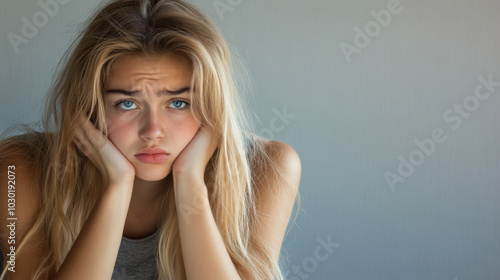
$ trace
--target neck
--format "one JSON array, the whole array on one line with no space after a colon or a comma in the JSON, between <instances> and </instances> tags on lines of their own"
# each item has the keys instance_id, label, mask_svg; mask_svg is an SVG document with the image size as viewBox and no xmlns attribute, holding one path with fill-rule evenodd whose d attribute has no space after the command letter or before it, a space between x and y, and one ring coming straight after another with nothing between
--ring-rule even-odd
<instances>
[{"instance_id":1,"label":"neck","mask_svg":"<svg viewBox=\"0 0 500 280\"><path fill-rule=\"evenodd\" d=\"M166 178L160 181L146 181L136 177L134 183L134 185L130 205L131 209L144 208L149 208L161 202L165 193L166 187Z\"/></svg>"},{"instance_id":2,"label":"neck","mask_svg":"<svg viewBox=\"0 0 500 280\"><path fill-rule=\"evenodd\" d=\"M133 190L126 221L125 223L123 236L134 239L139 238L143 238L153 233L159 225L161 214L161 204L166 194L167 188L172 184L169 184L169 176L161 181L145 181L136 177L134 183Z\"/></svg>"}]
</instances>

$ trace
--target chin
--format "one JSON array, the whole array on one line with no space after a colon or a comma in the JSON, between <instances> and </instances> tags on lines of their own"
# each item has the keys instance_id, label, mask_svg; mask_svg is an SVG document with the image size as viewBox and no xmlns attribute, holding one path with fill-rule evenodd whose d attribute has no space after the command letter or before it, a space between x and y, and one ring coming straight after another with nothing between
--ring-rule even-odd
<instances>
[{"instance_id":1,"label":"chin","mask_svg":"<svg viewBox=\"0 0 500 280\"><path fill-rule=\"evenodd\" d=\"M166 178L170 173L170 168L166 171L164 167L162 168L157 168L151 167L153 168L146 168L142 170L137 170L136 168L136 177L144 181L160 181Z\"/></svg>"}]
</instances>

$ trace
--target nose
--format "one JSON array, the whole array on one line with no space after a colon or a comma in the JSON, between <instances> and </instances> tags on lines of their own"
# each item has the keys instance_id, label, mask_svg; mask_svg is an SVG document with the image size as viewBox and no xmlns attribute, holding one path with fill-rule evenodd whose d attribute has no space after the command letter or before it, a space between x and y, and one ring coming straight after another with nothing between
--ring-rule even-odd
<instances>
[{"instance_id":1,"label":"nose","mask_svg":"<svg viewBox=\"0 0 500 280\"><path fill-rule=\"evenodd\" d=\"M147 141L152 141L160 139L164 137L165 133L163 125L158 116L158 113L153 110L149 110L143 114L141 121L139 134L141 138Z\"/></svg>"}]
</instances>

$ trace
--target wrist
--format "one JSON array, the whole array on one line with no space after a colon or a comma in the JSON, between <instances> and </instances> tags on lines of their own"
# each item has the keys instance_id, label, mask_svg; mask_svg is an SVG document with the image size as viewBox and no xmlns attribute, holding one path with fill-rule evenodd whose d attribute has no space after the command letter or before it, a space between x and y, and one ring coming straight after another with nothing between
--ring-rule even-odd
<instances>
[{"instance_id":1,"label":"wrist","mask_svg":"<svg viewBox=\"0 0 500 280\"><path fill-rule=\"evenodd\" d=\"M204 177L203 173L197 172L173 172L172 175L174 186L178 184L204 184Z\"/></svg>"},{"instance_id":2,"label":"wrist","mask_svg":"<svg viewBox=\"0 0 500 280\"><path fill-rule=\"evenodd\" d=\"M178 175L173 177L173 185L176 196L180 198L185 197L189 197L194 195L197 196L202 195L208 197L208 191L205 183L203 177L199 176L182 176Z\"/></svg>"},{"instance_id":3,"label":"wrist","mask_svg":"<svg viewBox=\"0 0 500 280\"><path fill-rule=\"evenodd\" d=\"M100 197L100 201L107 201L107 203L112 203L115 205L112 207L117 207L117 209L128 209L132 196L132 188L125 187L120 184L109 184Z\"/></svg>"},{"instance_id":4,"label":"wrist","mask_svg":"<svg viewBox=\"0 0 500 280\"><path fill-rule=\"evenodd\" d=\"M108 180L107 184L105 185L107 186L106 190L110 192L119 192L132 195L131 194L133 189L134 181L126 180Z\"/></svg>"},{"instance_id":5,"label":"wrist","mask_svg":"<svg viewBox=\"0 0 500 280\"><path fill-rule=\"evenodd\" d=\"M172 170L172 176L173 178L177 178L181 180L202 179L204 178L205 169L193 168L194 167L188 168L182 168L175 166L174 166Z\"/></svg>"}]
</instances>

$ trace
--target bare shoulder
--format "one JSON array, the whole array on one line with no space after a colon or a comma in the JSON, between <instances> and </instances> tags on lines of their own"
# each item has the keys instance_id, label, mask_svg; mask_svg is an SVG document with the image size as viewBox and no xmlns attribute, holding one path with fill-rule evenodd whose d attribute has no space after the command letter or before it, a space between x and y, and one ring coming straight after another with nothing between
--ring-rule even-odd
<instances>
[{"instance_id":1,"label":"bare shoulder","mask_svg":"<svg viewBox=\"0 0 500 280\"><path fill-rule=\"evenodd\" d=\"M276 167L278 167L282 173L283 172L282 176L288 180L290 184L297 188L298 188L301 174L301 162L300 158L298 154L292 147L285 143L279 141L271 140L263 140L265 149L270 159ZM255 170L260 174L255 174L258 176L262 176L268 178L272 178L269 173L275 171L267 165L266 168L262 168ZM267 183L273 183L272 181Z\"/></svg>"},{"instance_id":2,"label":"bare shoulder","mask_svg":"<svg viewBox=\"0 0 500 280\"><path fill-rule=\"evenodd\" d=\"M272 254L275 261L279 259L280 250L291 215L295 201L297 197L301 173L301 164L300 159L297 153L293 148L286 144L278 141L264 140L265 151L269 157L271 164L262 164L256 163L254 171L254 185L256 196L256 207L259 217L259 226L252 232ZM281 171L276 173L277 168Z\"/></svg>"},{"instance_id":3,"label":"bare shoulder","mask_svg":"<svg viewBox=\"0 0 500 280\"><path fill-rule=\"evenodd\" d=\"M37 190L33 164L30 160L28 153L17 152L7 156L3 155L0 159L0 210L0 220L5 221L8 226L0 226L1 243L0 243L2 254L6 256L17 248L31 227L33 223L40 206L40 196ZM8 279L30 279L30 269L16 269L21 267L30 268L35 264L34 259L38 259L46 251L42 247L34 242L29 242L26 246L30 249L29 255L20 256L15 258L15 272L17 273L12 273ZM35 240L39 238L34 238L30 240Z\"/></svg>"},{"instance_id":4,"label":"bare shoulder","mask_svg":"<svg viewBox=\"0 0 500 280\"><path fill-rule=\"evenodd\" d=\"M284 167L291 168L295 168L295 172L297 167L300 171L300 159L297 153L292 147L285 143L277 141L271 140L266 140L266 145L267 145L271 155L273 155L276 162Z\"/></svg>"},{"instance_id":5,"label":"bare shoulder","mask_svg":"<svg viewBox=\"0 0 500 280\"><path fill-rule=\"evenodd\" d=\"M2 192L0 194L0 204L5 204L10 197L12 203L15 204L15 213L17 217L23 217L23 219L19 221L19 224L29 223L26 218L32 214L36 213L40 201L39 200L40 196L36 185L34 165L26 154L22 153L16 153L15 156L4 157L0 158L0 179ZM1 215L7 215L6 211L0 211ZM6 209L9 207L5 207L2 209Z\"/></svg>"}]
</instances>

